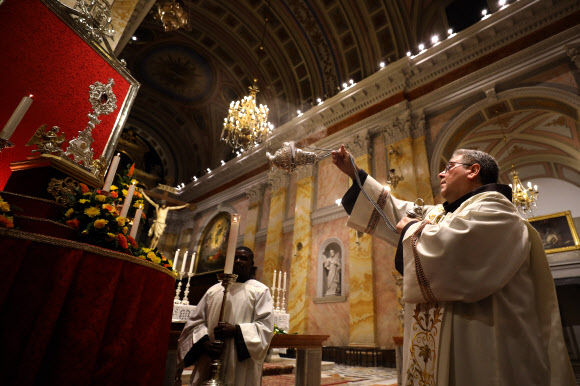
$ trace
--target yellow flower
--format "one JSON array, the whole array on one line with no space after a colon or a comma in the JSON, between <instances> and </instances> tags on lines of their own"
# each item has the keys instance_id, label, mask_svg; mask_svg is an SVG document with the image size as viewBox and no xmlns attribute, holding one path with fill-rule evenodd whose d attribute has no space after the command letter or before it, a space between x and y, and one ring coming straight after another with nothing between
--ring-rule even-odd
<instances>
[{"instance_id":1,"label":"yellow flower","mask_svg":"<svg viewBox=\"0 0 580 386\"><path fill-rule=\"evenodd\" d=\"M94 222L94 227L98 229L103 229L108 222L108 221L103 219L99 219Z\"/></svg>"},{"instance_id":2,"label":"yellow flower","mask_svg":"<svg viewBox=\"0 0 580 386\"><path fill-rule=\"evenodd\" d=\"M122 190L122 194L125 198L127 195L128 191L125 189Z\"/></svg>"},{"instance_id":3,"label":"yellow flower","mask_svg":"<svg viewBox=\"0 0 580 386\"><path fill-rule=\"evenodd\" d=\"M111 185L110 190L111 191L119 189L117 188L119 187L114 186L116 185Z\"/></svg>"},{"instance_id":4,"label":"yellow flower","mask_svg":"<svg viewBox=\"0 0 580 386\"><path fill-rule=\"evenodd\" d=\"M143 255L140 255L138 256L137 257L144 260L147 258Z\"/></svg>"},{"instance_id":5,"label":"yellow flower","mask_svg":"<svg viewBox=\"0 0 580 386\"><path fill-rule=\"evenodd\" d=\"M103 195L96 195L95 198L97 201L101 202L105 201L106 197Z\"/></svg>"},{"instance_id":6,"label":"yellow flower","mask_svg":"<svg viewBox=\"0 0 580 386\"><path fill-rule=\"evenodd\" d=\"M84 214L85 214L90 217L94 217L100 214L100 209L97 207L89 207L84 210Z\"/></svg>"},{"instance_id":7,"label":"yellow flower","mask_svg":"<svg viewBox=\"0 0 580 386\"><path fill-rule=\"evenodd\" d=\"M126 235L128 231L128 226L127 228L126 226L122 228L122 230L123 234L124 234Z\"/></svg>"},{"instance_id":8,"label":"yellow flower","mask_svg":"<svg viewBox=\"0 0 580 386\"><path fill-rule=\"evenodd\" d=\"M124 217L117 217L116 220L118 225L122 227L125 226L126 220L126 218Z\"/></svg>"},{"instance_id":9,"label":"yellow flower","mask_svg":"<svg viewBox=\"0 0 580 386\"><path fill-rule=\"evenodd\" d=\"M145 248L142 248L144 252L148 253L149 252L152 250L149 248L143 247Z\"/></svg>"},{"instance_id":10,"label":"yellow flower","mask_svg":"<svg viewBox=\"0 0 580 386\"><path fill-rule=\"evenodd\" d=\"M83 236L84 235L87 235L89 232L86 230L82 231Z\"/></svg>"},{"instance_id":11,"label":"yellow flower","mask_svg":"<svg viewBox=\"0 0 580 386\"><path fill-rule=\"evenodd\" d=\"M116 236L115 234L111 233L107 233L107 236L106 241L110 241L108 242L115 240Z\"/></svg>"},{"instance_id":12,"label":"yellow flower","mask_svg":"<svg viewBox=\"0 0 580 386\"><path fill-rule=\"evenodd\" d=\"M71 208L66 212L65 216L68 217L69 217L74 213L74 209L72 208Z\"/></svg>"},{"instance_id":13,"label":"yellow flower","mask_svg":"<svg viewBox=\"0 0 580 386\"><path fill-rule=\"evenodd\" d=\"M78 202L82 204L86 203L90 200L84 199L80 199Z\"/></svg>"},{"instance_id":14,"label":"yellow flower","mask_svg":"<svg viewBox=\"0 0 580 386\"><path fill-rule=\"evenodd\" d=\"M89 191L82 194L85 196L89 196L93 193Z\"/></svg>"},{"instance_id":15,"label":"yellow flower","mask_svg":"<svg viewBox=\"0 0 580 386\"><path fill-rule=\"evenodd\" d=\"M0 210L4 211L2 212L6 212L10 211L10 207L8 203L4 201L0 202Z\"/></svg>"},{"instance_id":16,"label":"yellow flower","mask_svg":"<svg viewBox=\"0 0 580 386\"><path fill-rule=\"evenodd\" d=\"M135 202L133 205L133 207L138 208L140 208L143 204L144 203Z\"/></svg>"},{"instance_id":17,"label":"yellow flower","mask_svg":"<svg viewBox=\"0 0 580 386\"><path fill-rule=\"evenodd\" d=\"M158 264L161 260L158 256L154 255L156 254L152 252L149 252L147 255L147 257L153 261L154 263Z\"/></svg>"}]
</instances>

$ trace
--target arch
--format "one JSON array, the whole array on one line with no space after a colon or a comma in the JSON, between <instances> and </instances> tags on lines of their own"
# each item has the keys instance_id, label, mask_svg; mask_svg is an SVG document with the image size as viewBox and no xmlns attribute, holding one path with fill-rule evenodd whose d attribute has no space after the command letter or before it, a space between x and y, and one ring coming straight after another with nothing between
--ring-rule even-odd
<instances>
[{"instance_id":1,"label":"arch","mask_svg":"<svg viewBox=\"0 0 580 386\"><path fill-rule=\"evenodd\" d=\"M499 93L493 98L486 98L468 107L449 122L441 131L434 145L430 160L430 170L434 172L439 171L451 156L452 152L462 144L472 148L479 148L495 156L499 156L500 169L503 175L506 168L531 163L558 163L567 162L569 167L580 173L579 131L578 127L580 112L580 97L569 92L554 88L544 87L527 87L507 90ZM562 134L538 131L539 124L558 117L573 123L569 136ZM505 130L500 127L495 133L490 129L484 134L482 128L510 118L522 120L517 129L509 133L511 122ZM434 189L439 186L437 174L432 173L432 185ZM557 169L554 165L549 168ZM480 133L474 135L479 129ZM547 173L545 177L552 176ZM576 185L580 186L580 180Z\"/></svg>"}]
</instances>

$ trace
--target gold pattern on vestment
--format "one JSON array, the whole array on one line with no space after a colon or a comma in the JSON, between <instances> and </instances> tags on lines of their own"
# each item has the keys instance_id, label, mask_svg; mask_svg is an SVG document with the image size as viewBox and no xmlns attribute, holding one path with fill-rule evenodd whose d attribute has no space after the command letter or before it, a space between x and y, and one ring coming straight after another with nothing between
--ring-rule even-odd
<instances>
[{"instance_id":1,"label":"gold pattern on vestment","mask_svg":"<svg viewBox=\"0 0 580 386\"><path fill-rule=\"evenodd\" d=\"M436 367L438 351L439 332L442 320L443 310L441 306L437 303L429 303L425 304L416 304L414 312L412 329L414 333L409 346L409 363L406 372L407 381L405 386L411 386L417 384L421 386L432 386L436 385Z\"/></svg>"},{"instance_id":2,"label":"gold pattern on vestment","mask_svg":"<svg viewBox=\"0 0 580 386\"><path fill-rule=\"evenodd\" d=\"M417 250L417 244L419 240L421 234L423 230L426 225L430 224L429 220L424 220L419 227L413 234L411 238L412 247L414 258L416 275L421 292L426 302L434 303L438 301L437 300L432 291L426 276L423 270L420 258L419 258Z\"/></svg>"},{"instance_id":3,"label":"gold pattern on vestment","mask_svg":"<svg viewBox=\"0 0 580 386\"><path fill-rule=\"evenodd\" d=\"M375 231L380 218L380 212L375 208L371 216L367 227L364 232L370 235L372 235ZM377 205L383 210L389 195L389 191L387 189L383 188L381 192L377 201Z\"/></svg>"}]
</instances>

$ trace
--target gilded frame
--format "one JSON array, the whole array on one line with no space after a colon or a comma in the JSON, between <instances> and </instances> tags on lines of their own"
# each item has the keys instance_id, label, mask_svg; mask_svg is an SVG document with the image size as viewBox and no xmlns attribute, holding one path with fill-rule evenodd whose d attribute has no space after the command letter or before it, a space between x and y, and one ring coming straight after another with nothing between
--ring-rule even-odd
<instances>
[{"instance_id":1,"label":"gilded frame","mask_svg":"<svg viewBox=\"0 0 580 386\"><path fill-rule=\"evenodd\" d=\"M195 275L203 275L223 271L225 264L226 255L231 224L231 214L227 212L218 212L207 224L203 230L202 235L198 243L197 254L194 271Z\"/></svg>"},{"instance_id":2,"label":"gilded frame","mask_svg":"<svg viewBox=\"0 0 580 386\"><path fill-rule=\"evenodd\" d=\"M570 211L565 211L552 214L529 218L528 220L533 227L539 232L544 245L544 249L547 254L575 250L580 249L580 242Z\"/></svg>"}]
</instances>

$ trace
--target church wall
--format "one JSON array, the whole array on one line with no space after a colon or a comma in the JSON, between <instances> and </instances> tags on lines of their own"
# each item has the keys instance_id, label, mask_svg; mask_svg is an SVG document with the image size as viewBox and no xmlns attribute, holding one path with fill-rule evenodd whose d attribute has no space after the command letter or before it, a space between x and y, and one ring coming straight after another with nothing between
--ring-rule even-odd
<instances>
[{"instance_id":1,"label":"church wall","mask_svg":"<svg viewBox=\"0 0 580 386\"><path fill-rule=\"evenodd\" d=\"M333 303L315 303L314 298L316 297L317 261L320 248L324 241L334 237L340 239L345 247L342 258L348 259L348 248L349 238L348 229L345 225L347 219L345 212L345 217L319 224L314 225L312 231L312 249L310 265L311 268L308 277L309 314L308 319L308 334L321 334L330 335L330 338L324 342L324 346L345 346L349 344L350 317L350 305L348 296L350 292L349 281L349 264L344 264L345 285L344 292L346 296L346 301Z\"/></svg>"},{"instance_id":2,"label":"church wall","mask_svg":"<svg viewBox=\"0 0 580 386\"><path fill-rule=\"evenodd\" d=\"M254 265L258 267L256 274L256 280L263 282L263 272L265 252L266 243L265 239L263 240L256 241L254 252Z\"/></svg>"},{"instance_id":3,"label":"church wall","mask_svg":"<svg viewBox=\"0 0 580 386\"><path fill-rule=\"evenodd\" d=\"M316 208L324 208L332 205L336 205L335 201L342 197L348 187L348 177L342 173L334 166L330 157L319 162L318 169Z\"/></svg>"},{"instance_id":4,"label":"church wall","mask_svg":"<svg viewBox=\"0 0 580 386\"><path fill-rule=\"evenodd\" d=\"M286 218L293 218L294 216L296 202L297 184L296 178L297 180L296 174L292 173L290 177L290 184L288 188L288 192L287 213Z\"/></svg>"},{"instance_id":5,"label":"church wall","mask_svg":"<svg viewBox=\"0 0 580 386\"><path fill-rule=\"evenodd\" d=\"M262 209L259 229L261 230L267 228L270 208L271 191L271 187L267 187L264 192L263 204Z\"/></svg>"},{"instance_id":6,"label":"church wall","mask_svg":"<svg viewBox=\"0 0 580 386\"><path fill-rule=\"evenodd\" d=\"M235 208L236 212L240 215L240 221L238 234L238 238L243 236L244 234L247 222L247 216L249 205L249 201L247 197L245 197L231 203L230 205Z\"/></svg>"},{"instance_id":7,"label":"church wall","mask_svg":"<svg viewBox=\"0 0 580 386\"><path fill-rule=\"evenodd\" d=\"M572 69L573 64L568 60L563 61L565 62L552 64L545 70L531 76L526 77L519 82L519 85L523 86L527 84L555 86L559 85L573 88L574 90L578 89L579 85L578 81L574 78L573 67Z\"/></svg>"}]
</instances>

